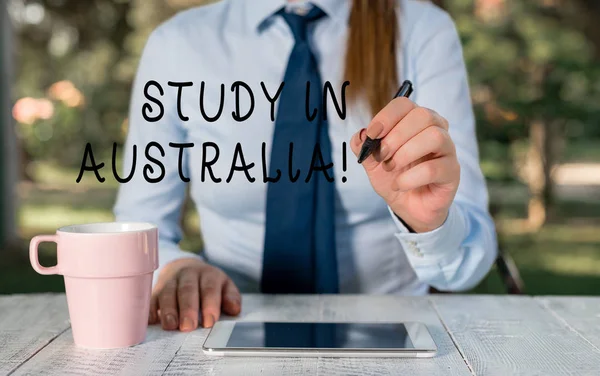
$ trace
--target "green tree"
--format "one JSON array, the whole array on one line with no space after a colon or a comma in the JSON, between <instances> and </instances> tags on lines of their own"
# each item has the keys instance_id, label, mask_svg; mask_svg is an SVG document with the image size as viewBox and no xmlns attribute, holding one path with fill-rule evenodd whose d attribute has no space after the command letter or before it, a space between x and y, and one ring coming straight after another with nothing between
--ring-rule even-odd
<instances>
[{"instance_id":1,"label":"green tree","mask_svg":"<svg viewBox=\"0 0 600 376\"><path fill-rule=\"evenodd\" d=\"M595 47L582 28L573 21L582 15L566 2L487 0L455 0L447 4L456 21L463 39L465 57L469 68L473 97L478 116L478 131L482 140L499 140L512 145L518 174L530 187L529 218L532 225L539 228L544 222L552 206L553 196L552 170L560 160L561 150L566 140L598 134L594 126L600 119L600 90L598 85L600 74ZM526 150L519 146L527 144Z\"/></svg>"},{"instance_id":2,"label":"green tree","mask_svg":"<svg viewBox=\"0 0 600 376\"><path fill-rule=\"evenodd\" d=\"M544 222L553 197L552 169L560 160L562 146L565 142L592 137L600 137L600 129L594 125L600 120L600 76L598 60L600 48L600 5L596 0L537 0L525 1L503 0L433 0L453 14L462 37L478 122L478 133L482 142L504 145L500 150L515 150L504 159L516 161L516 175L525 181L531 189L530 218L536 226ZM15 98L29 97L50 99L54 106L53 116L47 119L38 118L31 124L19 124L19 133L26 161L33 159L53 159L65 166L78 166L85 142L93 142L96 150L110 151L113 142L123 143L130 90L141 51L150 32L159 24L179 10L208 2L204 0L11 0L18 44L19 67ZM85 102L77 107L52 97L48 91L57 81L70 81L83 95ZM43 17L33 21L26 16L36 14L26 7L43 9ZM484 156L490 148L481 148Z\"/></svg>"},{"instance_id":3,"label":"green tree","mask_svg":"<svg viewBox=\"0 0 600 376\"><path fill-rule=\"evenodd\" d=\"M110 153L113 142L122 143L126 132L125 127L131 86L141 52L149 34L157 25L181 9L206 2L201 0L60 0L14 0L12 16L18 40L17 58L19 62L18 80L14 91L15 99L26 97L52 100L53 112L51 118L37 117L19 125L18 129L24 154L25 163L33 159L54 160L62 166L78 166L86 143L91 141L95 150ZM59 100L51 92L56 83L65 81L82 93L84 102L79 105L69 105L67 100ZM32 19L31 14L42 15ZM23 106L31 105L31 101Z\"/></svg>"}]
</instances>

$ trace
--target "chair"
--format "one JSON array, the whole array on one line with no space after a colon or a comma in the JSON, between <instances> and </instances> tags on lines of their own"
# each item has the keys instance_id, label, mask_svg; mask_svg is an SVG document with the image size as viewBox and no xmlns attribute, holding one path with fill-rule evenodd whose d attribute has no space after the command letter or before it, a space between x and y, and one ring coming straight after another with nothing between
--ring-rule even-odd
<instances>
[{"instance_id":1,"label":"chair","mask_svg":"<svg viewBox=\"0 0 600 376\"><path fill-rule=\"evenodd\" d=\"M524 283L521 277L518 269L513 259L506 251L502 238L499 235L498 240L498 255L495 264L508 294L524 294ZM490 215L496 220L500 209L498 204L494 203L490 205Z\"/></svg>"}]
</instances>

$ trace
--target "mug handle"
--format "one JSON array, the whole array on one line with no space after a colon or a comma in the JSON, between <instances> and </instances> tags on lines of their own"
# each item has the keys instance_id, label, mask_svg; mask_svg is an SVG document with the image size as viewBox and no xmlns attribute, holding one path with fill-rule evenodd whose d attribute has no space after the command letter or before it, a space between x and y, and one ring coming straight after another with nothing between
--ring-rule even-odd
<instances>
[{"instance_id":1,"label":"mug handle","mask_svg":"<svg viewBox=\"0 0 600 376\"><path fill-rule=\"evenodd\" d=\"M58 274L58 265L50 267L46 267L42 266L39 262L38 249L39 244L43 242L53 242L58 244L58 235L40 235L32 238L30 244L30 248L29 253L31 265L36 272L42 275L49 275Z\"/></svg>"}]
</instances>

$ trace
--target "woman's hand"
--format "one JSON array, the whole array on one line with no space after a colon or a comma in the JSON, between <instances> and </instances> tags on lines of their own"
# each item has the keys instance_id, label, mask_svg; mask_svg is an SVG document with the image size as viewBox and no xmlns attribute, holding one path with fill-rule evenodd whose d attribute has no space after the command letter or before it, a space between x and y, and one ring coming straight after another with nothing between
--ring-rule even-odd
<instances>
[{"instance_id":1,"label":"woman's hand","mask_svg":"<svg viewBox=\"0 0 600 376\"><path fill-rule=\"evenodd\" d=\"M460 168L454 144L448 132L448 122L434 111L418 106L407 98L396 98L375 116L367 128L360 131L352 137L351 146L354 153L358 155L367 135L372 139L381 138L381 147L364 161L363 165L376 192L383 197L394 213L416 232L424 232L431 231L441 226L445 221L459 185L460 175Z\"/></svg>"},{"instance_id":2,"label":"woman's hand","mask_svg":"<svg viewBox=\"0 0 600 376\"><path fill-rule=\"evenodd\" d=\"M160 321L163 329L187 331L195 330L198 326L199 311L201 307L202 326L206 328L211 327L219 318L221 311L230 315L238 315L241 310L241 296L238 289L229 277L222 271L197 259L187 258L168 263L161 271L157 282L153 290L150 306L149 324L154 324Z\"/></svg>"}]
</instances>

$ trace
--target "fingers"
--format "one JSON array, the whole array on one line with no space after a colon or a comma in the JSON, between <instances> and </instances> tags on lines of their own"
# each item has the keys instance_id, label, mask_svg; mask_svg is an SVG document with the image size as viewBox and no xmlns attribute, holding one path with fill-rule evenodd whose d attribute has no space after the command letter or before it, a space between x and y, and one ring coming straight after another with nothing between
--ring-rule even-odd
<instances>
[{"instance_id":1,"label":"fingers","mask_svg":"<svg viewBox=\"0 0 600 376\"><path fill-rule=\"evenodd\" d=\"M373 139L385 137L404 117L417 107L417 105L409 99L402 97L394 99L375 116L367 128L367 136Z\"/></svg>"},{"instance_id":2,"label":"fingers","mask_svg":"<svg viewBox=\"0 0 600 376\"><path fill-rule=\"evenodd\" d=\"M225 313L231 315L238 315L241 311L241 295L238 289L235 285L228 277L224 285L223 292L222 308Z\"/></svg>"},{"instance_id":3,"label":"fingers","mask_svg":"<svg viewBox=\"0 0 600 376\"><path fill-rule=\"evenodd\" d=\"M448 184L454 182L456 174L456 169L461 167L457 164L449 157L441 157L443 158L430 159L418 164L411 168L401 173L392 184L393 191L400 191L404 192L433 184L440 185Z\"/></svg>"},{"instance_id":4,"label":"fingers","mask_svg":"<svg viewBox=\"0 0 600 376\"><path fill-rule=\"evenodd\" d=\"M193 331L199 326L199 311L202 311L202 327L212 327L219 318L221 310L231 315L237 315L241 310L241 295L234 283L219 269L194 260L179 263L170 264L172 268L169 273L163 272L154 289L150 304L150 312L148 320L150 324L160 320L162 327L167 330Z\"/></svg>"},{"instance_id":5,"label":"fingers","mask_svg":"<svg viewBox=\"0 0 600 376\"><path fill-rule=\"evenodd\" d=\"M200 299L198 281L198 272L193 269L183 269L178 278L177 291L177 296L179 312L179 327L181 331L191 331L196 329L198 325L199 309L199 301Z\"/></svg>"},{"instance_id":6,"label":"fingers","mask_svg":"<svg viewBox=\"0 0 600 376\"><path fill-rule=\"evenodd\" d=\"M171 279L165 283L158 296L158 302L160 309L160 319L163 330L174 330L178 328L177 296L177 279Z\"/></svg>"},{"instance_id":7,"label":"fingers","mask_svg":"<svg viewBox=\"0 0 600 376\"><path fill-rule=\"evenodd\" d=\"M350 146L352 150L356 157L358 157L361 149L366 139L367 129L363 128L353 135L350 141ZM362 166L368 171L378 165L378 162L371 157L370 157L363 161Z\"/></svg>"},{"instance_id":8,"label":"fingers","mask_svg":"<svg viewBox=\"0 0 600 376\"><path fill-rule=\"evenodd\" d=\"M405 98L396 98L374 118L367 129L357 132L352 138L350 144L353 152L358 155L366 137L377 138L381 138L381 146L368 158L362 163L367 171L378 167L380 163L391 159L395 154L404 144L427 128L434 127L447 131L449 127L447 120L434 111L426 108L416 106L413 102Z\"/></svg>"},{"instance_id":9,"label":"fingers","mask_svg":"<svg viewBox=\"0 0 600 376\"><path fill-rule=\"evenodd\" d=\"M157 323L158 321L158 295L154 292L151 297L150 304L150 310L149 314L148 323L149 325L153 325Z\"/></svg>"},{"instance_id":10,"label":"fingers","mask_svg":"<svg viewBox=\"0 0 600 376\"><path fill-rule=\"evenodd\" d=\"M421 107L414 109L409 113L382 139L379 154L376 156L379 161L384 161L390 159L404 144L427 128L434 127L447 131L448 129L448 122L441 116L434 111ZM436 137L435 133L432 137Z\"/></svg>"},{"instance_id":11,"label":"fingers","mask_svg":"<svg viewBox=\"0 0 600 376\"><path fill-rule=\"evenodd\" d=\"M383 163L382 167L387 171L391 171L395 169L401 169L414 163L424 157L431 156L429 159L440 157L454 152L454 145L448 133L445 129L435 126L431 126L426 128L401 146L388 160Z\"/></svg>"},{"instance_id":12,"label":"fingers","mask_svg":"<svg viewBox=\"0 0 600 376\"><path fill-rule=\"evenodd\" d=\"M206 272L201 275L200 280L201 307L202 313L202 325L206 328L211 327L218 319L220 315L223 288L227 277L220 270L215 269Z\"/></svg>"},{"instance_id":13,"label":"fingers","mask_svg":"<svg viewBox=\"0 0 600 376\"><path fill-rule=\"evenodd\" d=\"M361 148L366 136L366 128L363 128L357 132L353 135L350 141L350 145L351 149L355 155L356 156L358 157Z\"/></svg>"}]
</instances>

